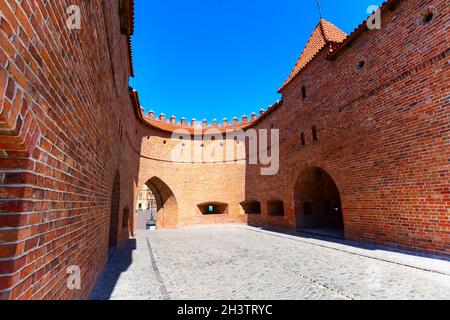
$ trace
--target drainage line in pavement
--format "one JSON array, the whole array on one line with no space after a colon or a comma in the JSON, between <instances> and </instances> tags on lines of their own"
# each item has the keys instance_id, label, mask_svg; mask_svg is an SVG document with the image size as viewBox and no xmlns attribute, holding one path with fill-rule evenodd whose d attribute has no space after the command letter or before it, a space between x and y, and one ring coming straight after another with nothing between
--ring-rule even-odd
<instances>
[{"instance_id":1,"label":"drainage line in pavement","mask_svg":"<svg viewBox=\"0 0 450 320\"><path fill-rule=\"evenodd\" d=\"M164 300L171 300L166 287L163 280L158 268L156 262L153 252L150 242L148 238L146 238L148 248L150 256L153 272L154 270L155 277L159 284L159 288Z\"/></svg>"}]
</instances>

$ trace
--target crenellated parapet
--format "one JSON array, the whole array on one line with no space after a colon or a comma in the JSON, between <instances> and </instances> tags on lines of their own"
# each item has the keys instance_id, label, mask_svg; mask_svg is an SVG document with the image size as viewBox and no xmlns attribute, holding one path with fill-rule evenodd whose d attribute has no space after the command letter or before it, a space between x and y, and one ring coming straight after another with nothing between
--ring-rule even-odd
<instances>
[{"instance_id":1,"label":"crenellated parapet","mask_svg":"<svg viewBox=\"0 0 450 320\"><path fill-rule=\"evenodd\" d=\"M139 110L139 117L146 123L152 126L165 131L174 131L181 128L192 130L199 130L216 129L225 131L239 129L245 129L249 128L257 122L261 120L266 116L283 104L282 101L278 101L266 109L260 109L258 113L254 112L249 117L245 114L240 118L234 117L229 121L226 117L219 122L217 119L213 119L211 123L206 119L198 120L194 118L189 121L184 117L177 119L177 117L173 115L168 117L163 113L157 114L152 110L146 114L145 113L144 108L140 107L137 91L130 88L130 92L135 110Z\"/></svg>"},{"instance_id":2,"label":"crenellated parapet","mask_svg":"<svg viewBox=\"0 0 450 320\"><path fill-rule=\"evenodd\" d=\"M144 118L150 121L154 122L158 122L174 126L190 128L227 128L240 127L245 126L256 120L266 112L266 109L261 109L259 113L252 113L250 119L247 115L243 115L240 119L237 117L233 117L231 121L226 118L219 122L217 119L213 119L211 123L204 119L200 121L194 118L189 121L189 123L185 117L178 119L173 115L168 119L165 114L161 113L158 115L152 110L145 115L144 114ZM272 107L271 105L269 109Z\"/></svg>"}]
</instances>

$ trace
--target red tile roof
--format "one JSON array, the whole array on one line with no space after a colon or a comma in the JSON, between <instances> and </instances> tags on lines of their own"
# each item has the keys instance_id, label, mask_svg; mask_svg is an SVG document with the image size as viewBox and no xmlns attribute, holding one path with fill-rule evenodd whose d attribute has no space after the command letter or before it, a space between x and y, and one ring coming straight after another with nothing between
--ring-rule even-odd
<instances>
[{"instance_id":1,"label":"red tile roof","mask_svg":"<svg viewBox=\"0 0 450 320\"><path fill-rule=\"evenodd\" d=\"M297 75L317 54L321 50L328 44L334 44L343 42L347 37L346 33L331 23L322 18L312 33L303 51L294 68L288 78L281 87L279 91L280 91L297 76Z\"/></svg>"},{"instance_id":2,"label":"red tile roof","mask_svg":"<svg viewBox=\"0 0 450 320\"><path fill-rule=\"evenodd\" d=\"M128 52L130 71L132 77L134 77L135 76L133 60L132 44L132 40L131 37L134 33L135 15L135 7L134 0L128 0L129 20L129 32L127 42L128 40Z\"/></svg>"},{"instance_id":3,"label":"red tile roof","mask_svg":"<svg viewBox=\"0 0 450 320\"><path fill-rule=\"evenodd\" d=\"M127 38L128 44L128 56L129 60L130 74L133 78L135 76L133 60L132 42L131 36L128 36L128 40Z\"/></svg>"}]
</instances>

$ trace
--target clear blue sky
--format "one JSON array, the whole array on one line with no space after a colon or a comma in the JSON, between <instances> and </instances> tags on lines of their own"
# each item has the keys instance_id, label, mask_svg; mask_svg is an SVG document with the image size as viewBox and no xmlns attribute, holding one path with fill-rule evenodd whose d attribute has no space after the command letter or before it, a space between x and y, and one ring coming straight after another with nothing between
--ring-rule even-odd
<instances>
[{"instance_id":1,"label":"clear blue sky","mask_svg":"<svg viewBox=\"0 0 450 320\"><path fill-rule=\"evenodd\" d=\"M133 37L134 64L136 76L130 83L139 93L141 103L147 113L151 108L158 114L162 112L169 116L174 115L179 119L183 116L190 120L207 118L210 123L215 117L220 121L226 116L230 121L235 115L239 118L244 114L248 115L270 105L281 98L276 92L289 74L319 19L316 0L135 0L135 33ZM372 4L380 5L382 0L321 0L323 17L350 34L368 15L365 10Z\"/></svg>"}]
</instances>

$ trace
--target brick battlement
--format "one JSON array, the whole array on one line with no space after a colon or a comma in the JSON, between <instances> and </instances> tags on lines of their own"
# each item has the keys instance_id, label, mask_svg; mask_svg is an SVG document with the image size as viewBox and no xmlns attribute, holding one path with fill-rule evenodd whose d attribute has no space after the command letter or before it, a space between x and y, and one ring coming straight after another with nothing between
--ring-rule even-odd
<instances>
[{"instance_id":1,"label":"brick battlement","mask_svg":"<svg viewBox=\"0 0 450 320\"><path fill-rule=\"evenodd\" d=\"M152 109L149 113L145 114L144 108L140 105L137 91L130 88L130 93L135 111L144 123L152 127L168 132L172 132L178 129L187 129L191 131L196 130L202 132L209 129L215 129L223 131L238 129L248 129L269 115L275 110L282 106L282 100L280 100L268 107L267 110L261 109L258 114L254 112L248 117L247 115L243 115L240 120L236 116L230 121L225 118L220 122L215 119L210 123L205 119L199 121L196 119L192 119L188 122L186 118L182 118L178 121L175 116L167 117L163 112L156 117L156 114Z\"/></svg>"},{"instance_id":2,"label":"brick battlement","mask_svg":"<svg viewBox=\"0 0 450 320\"><path fill-rule=\"evenodd\" d=\"M162 113L157 117L155 117L155 112L151 111L143 117L150 123L157 123L171 125L175 131L178 128L186 128L209 129L213 128L218 129L229 129L247 127L251 125L254 122L262 115L267 111L261 108L259 115L253 112L249 118L246 114L242 116L240 121L236 116L230 121L225 117L220 123L216 118L210 123L205 119L199 121L195 118L188 122L186 118L183 117L179 122L174 115L167 119L166 114Z\"/></svg>"}]
</instances>

